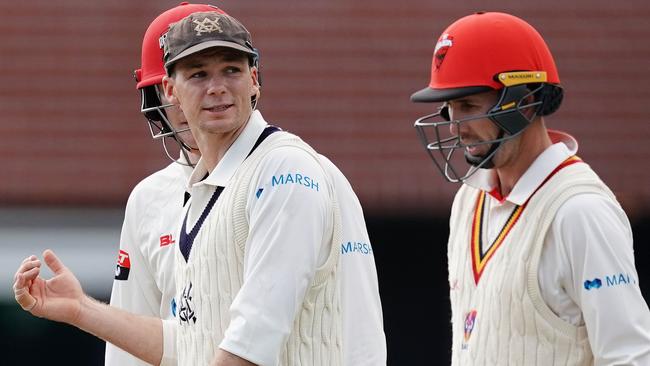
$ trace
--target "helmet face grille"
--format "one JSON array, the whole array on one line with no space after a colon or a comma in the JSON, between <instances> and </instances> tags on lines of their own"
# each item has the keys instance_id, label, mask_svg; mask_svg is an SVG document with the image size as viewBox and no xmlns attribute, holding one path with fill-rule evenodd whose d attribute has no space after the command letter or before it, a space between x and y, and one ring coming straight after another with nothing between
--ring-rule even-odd
<instances>
[{"instance_id":1,"label":"helmet face grille","mask_svg":"<svg viewBox=\"0 0 650 366\"><path fill-rule=\"evenodd\" d=\"M493 159L505 142L519 136L537 117L537 111L541 109L544 104L536 97L544 88L546 84L539 84L531 91L528 85L520 85L504 88L500 91L497 103L484 113L457 119L450 119L449 107L446 103L439 107L437 112L420 118L414 122L414 126L427 153L445 179L451 182L463 182L479 169L491 169L494 165ZM498 135L491 139L483 141L470 143L464 142L461 137L460 131L473 122L486 119L491 121L497 126L499 131ZM479 156L470 155L468 149L481 145L488 146L485 153Z\"/></svg>"},{"instance_id":2,"label":"helmet face grille","mask_svg":"<svg viewBox=\"0 0 650 366\"><path fill-rule=\"evenodd\" d=\"M446 28L436 42L431 67L430 85L410 96L413 102L447 102L491 90L500 92L498 102L483 113L454 120L444 104L437 113L428 115L416 120L415 125L419 137L435 166L449 182L462 182L481 168L493 168L493 160L503 144L521 134L539 116L545 116L557 111L562 101L563 95L559 77L552 54L540 34L527 22L509 14L494 12L480 12L459 19ZM482 141L471 144L463 142L459 131L473 121L489 119L498 128L499 134L488 141ZM469 151L484 153L480 156L471 155ZM472 148L479 145L489 145L489 148Z\"/></svg>"},{"instance_id":3,"label":"helmet face grille","mask_svg":"<svg viewBox=\"0 0 650 366\"><path fill-rule=\"evenodd\" d=\"M154 140L162 140L163 148L166 155L170 160L185 165L192 165L188 152L192 150L183 140L179 134L188 130L176 130L168 117L166 111L167 108L174 107L170 104L162 104L155 85L141 88L141 110L147 121L151 135ZM184 160L180 160L171 154L167 145L169 139L174 141L173 145L179 148Z\"/></svg>"},{"instance_id":4,"label":"helmet face grille","mask_svg":"<svg viewBox=\"0 0 650 366\"><path fill-rule=\"evenodd\" d=\"M141 95L141 111L147 120L149 125L153 140L165 137L169 137L175 134L173 126L167 117L165 109L171 107L169 104L163 105L161 101L155 86L150 86L140 89Z\"/></svg>"}]
</instances>

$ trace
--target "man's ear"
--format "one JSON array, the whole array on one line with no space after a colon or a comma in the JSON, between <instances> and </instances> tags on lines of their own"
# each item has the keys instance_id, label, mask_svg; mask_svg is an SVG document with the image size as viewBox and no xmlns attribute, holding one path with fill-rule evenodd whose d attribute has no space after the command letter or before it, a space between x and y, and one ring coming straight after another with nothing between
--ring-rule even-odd
<instances>
[{"instance_id":1,"label":"man's ear","mask_svg":"<svg viewBox=\"0 0 650 366\"><path fill-rule=\"evenodd\" d=\"M168 76L164 76L162 80L162 84L163 90L165 97L169 103L178 106L180 109L180 103L178 99L175 94L174 83L174 79Z\"/></svg>"}]
</instances>

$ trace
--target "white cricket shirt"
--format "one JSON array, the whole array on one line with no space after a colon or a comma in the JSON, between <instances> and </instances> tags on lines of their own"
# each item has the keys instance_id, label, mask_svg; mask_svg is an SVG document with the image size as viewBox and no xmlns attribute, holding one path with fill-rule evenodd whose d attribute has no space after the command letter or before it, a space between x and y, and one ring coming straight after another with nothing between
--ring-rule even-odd
<instances>
[{"instance_id":1,"label":"white cricket shirt","mask_svg":"<svg viewBox=\"0 0 650 366\"><path fill-rule=\"evenodd\" d=\"M558 211L544 242L539 267L539 283L543 300L557 316L574 325L586 325L595 365L623 364L628 365L650 365L650 312L640 290L634 262L632 231L625 212L614 203L599 195L593 194L582 194L570 198ZM493 243L496 237L516 205L522 205L527 200L558 165L577 152L578 144L574 138L562 132L549 130L549 135L554 143L539 156L517 182L509 195L501 201L496 197L485 195L489 207L483 219L486 224L484 243ZM480 169L464 183L490 193L496 186L496 175L494 171ZM490 248L481 248L484 253Z\"/></svg>"},{"instance_id":2,"label":"white cricket shirt","mask_svg":"<svg viewBox=\"0 0 650 366\"><path fill-rule=\"evenodd\" d=\"M276 329L291 329L297 309L302 305L303 297L316 268L327 256L326 233L331 224L331 214L326 210L325 195L317 192L326 188L324 173L321 167L307 156L287 159L285 148L279 148L266 156L260 165L261 169L251 186L262 188L251 194L247 206L250 230L244 258L244 284L230 307L231 322L219 347L243 358L253 352L256 358L275 359L283 342ZM343 342L344 364L349 366L386 365L386 346L376 270L373 253L360 204L350 185L343 175L330 161L323 157L321 162L331 177L337 193L343 224L341 250L341 301L343 320ZM243 131L208 177L201 180L208 173L200 161L190 179L192 202L187 220L188 224L196 221L214 191L214 186L226 186L239 166L247 156L267 124L258 110L254 111ZM269 277L286 284L280 288L263 288ZM165 323L165 337L172 337L169 323ZM279 211L290 214L280 217L270 214ZM260 302L260 292L265 294L263 303Z\"/></svg>"},{"instance_id":3,"label":"white cricket shirt","mask_svg":"<svg viewBox=\"0 0 650 366\"><path fill-rule=\"evenodd\" d=\"M171 302L175 293L174 267L174 252L176 248L178 227L183 208L184 195L187 181L192 171L191 167L173 162L165 168L152 174L140 182L132 191L128 200L121 234L116 275L113 285L110 304L133 313L167 319L172 318L171 309ZM107 342L105 357L105 366L137 366L149 364Z\"/></svg>"}]
</instances>

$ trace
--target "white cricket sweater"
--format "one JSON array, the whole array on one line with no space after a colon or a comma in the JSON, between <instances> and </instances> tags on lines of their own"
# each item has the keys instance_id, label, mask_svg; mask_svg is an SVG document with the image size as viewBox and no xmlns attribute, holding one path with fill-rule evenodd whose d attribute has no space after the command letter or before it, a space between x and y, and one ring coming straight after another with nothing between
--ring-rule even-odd
<instances>
[{"instance_id":1,"label":"white cricket sweater","mask_svg":"<svg viewBox=\"0 0 650 366\"><path fill-rule=\"evenodd\" d=\"M450 235L448 253L450 279L454 279L450 293L452 309L453 342L452 351L452 365L545 365L590 365L594 363L585 327L572 325L557 317L544 302L540 293L538 278L538 266L544 239L557 210L566 200L575 195L585 193L599 194L616 202L614 195L585 163L578 163L567 166L560 170L533 195L499 245L491 252L491 258L480 260L480 251L470 242L480 234L481 218L475 219L474 212L481 207L477 198L481 191L466 185L461 188L455 198L450 221Z\"/></svg>"},{"instance_id":2,"label":"white cricket sweater","mask_svg":"<svg viewBox=\"0 0 650 366\"><path fill-rule=\"evenodd\" d=\"M248 221L245 208L251 189L250 184L264 156L274 149L284 147L291 147L305 151L320 165L318 156L310 147L297 137L287 133L280 132L271 135L244 161L220 196L196 237L187 263L178 250L176 261L177 294L182 294L179 309L180 325L178 331L178 365L208 365L212 360L230 322L229 308L243 283L244 252L248 233ZM330 181L327 186L331 197L333 217L333 228L331 236L329 255L325 262L316 272L291 329L287 329L287 339L278 361L280 365L293 366L300 365L321 366L340 365L342 352L340 294L338 272L341 223L338 204Z\"/></svg>"}]
</instances>

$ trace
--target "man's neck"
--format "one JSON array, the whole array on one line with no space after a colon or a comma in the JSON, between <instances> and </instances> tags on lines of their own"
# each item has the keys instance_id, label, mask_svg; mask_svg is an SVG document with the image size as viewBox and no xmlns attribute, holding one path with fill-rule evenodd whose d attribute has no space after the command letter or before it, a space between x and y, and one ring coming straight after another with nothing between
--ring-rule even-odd
<instances>
[{"instance_id":1,"label":"man's neck","mask_svg":"<svg viewBox=\"0 0 650 366\"><path fill-rule=\"evenodd\" d=\"M525 131L522 134L516 151L512 151L506 162L496 169L501 196L506 198L511 192L517 182L530 167L540 154L553 144L552 143L544 126L543 123L537 123L532 125Z\"/></svg>"},{"instance_id":2,"label":"man's neck","mask_svg":"<svg viewBox=\"0 0 650 366\"><path fill-rule=\"evenodd\" d=\"M190 162L192 165L196 165L198 162L201 156L199 150L197 149L190 149L192 150L188 151L187 156L190 161Z\"/></svg>"},{"instance_id":3,"label":"man's neck","mask_svg":"<svg viewBox=\"0 0 650 366\"><path fill-rule=\"evenodd\" d=\"M228 150L241 134L244 130L248 122L248 121L239 128L237 130L222 134L205 134L200 137L202 138L197 139L197 143L202 154L203 164L210 174L222 159Z\"/></svg>"}]
</instances>

